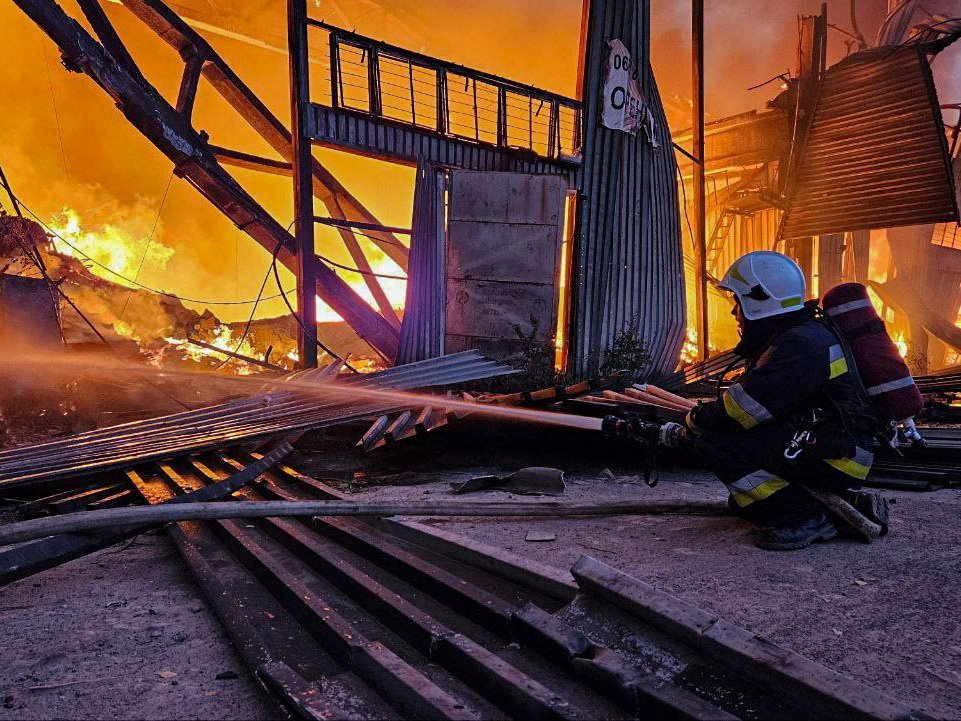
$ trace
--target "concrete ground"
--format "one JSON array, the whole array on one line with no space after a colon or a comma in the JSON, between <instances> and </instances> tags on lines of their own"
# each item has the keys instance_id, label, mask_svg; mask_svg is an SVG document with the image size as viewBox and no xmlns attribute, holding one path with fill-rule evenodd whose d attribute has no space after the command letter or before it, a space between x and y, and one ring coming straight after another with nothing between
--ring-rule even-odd
<instances>
[{"instance_id":1,"label":"concrete ground","mask_svg":"<svg viewBox=\"0 0 961 721\"><path fill-rule=\"evenodd\" d=\"M961 490L945 490L927 494L891 492L896 501L890 535L869 545L841 539L786 554L754 548L752 528L738 519L672 516L558 520L526 519L431 519L434 525L557 567L568 568L583 554L591 555L657 587L725 617L777 643L908 703L935 718L961 719L961 619L956 606L961 594ZM656 490L637 484L638 478L570 477L567 495L570 501L724 497L717 482L701 474L666 472ZM426 489L434 496L449 497L441 483L430 486L380 489L364 495L378 500L407 498L422 501ZM530 530L557 535L551 542L525 542ZM492 501L507 494L488 491L471 495L478 500Z\"/></svg>"},{"instance_id":2,"label":"concrete ground","mask_svg":"<svg viewBox=\"0 0 961 721\"><path fill-rule=\"evenodd\" d=\"M3 639L0 654L0 719L267 719L275 713L233 649L211 608L206 604L172 543L162 534L154 533L141 536L128 545L116 546L0 588L0 631ZM217 681L217 675L233 677Z\"/></svg>"},{"instance_id":3,"label":"concrete ground","mask_svg":"<svg viewBox=\"0 0 961 721\"><path fill-rule=\"evenodd\" d=\"M560 568L568 568L582 554L589 554L864 683L904 700L935 718L961 719L961 620L956 605L961 593L960 521L961 489L924 494L890 492L896 500L891 535L870 545L838 540L793 553L769 553L753 547L751 528L736 519L673 516L559 520L522 519L432 519L428 522ZM122 550L116 547L0 589L0 627L5 643L0 659L0 719L71 718L270 718L274 712L246 672L171 544L162 535L148 534ZM567 471L567 500L724 498L721 486L702 471L676 468L661 471L661 483L653 490L642 483L632 453L615 452L582 434L553 433L551 443L533 443L529 434L512 429L500 431L465 423L464 428L361 456L346 450L357 429L334 434L296 465L318 477L341 475L347 467L361 470L341 485L365 500L508 500L508 495L493 490L453 497L448 481L531 465L555 465ZM556 534L554 542L525 542L531 529ZM217 674L232 671L238 679L216 680ZM512 497L520 503L537 499Z\"/></svg>"}]
</instances>

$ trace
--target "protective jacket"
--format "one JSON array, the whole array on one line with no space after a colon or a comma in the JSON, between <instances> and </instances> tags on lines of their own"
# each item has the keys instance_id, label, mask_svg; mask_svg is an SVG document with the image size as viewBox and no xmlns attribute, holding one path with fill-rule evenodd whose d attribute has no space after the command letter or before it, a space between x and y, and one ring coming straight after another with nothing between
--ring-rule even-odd
<instances>
[{"instance_id":1,"label":"protective jacket","mask_svg":"<svg viewBox=\"0 0 961 721\"><path fill-rule=\"evenodd\" d=\"M784 426L788 443L793 430L811 430L811 439L804 447L805 465L814 458L830 467L832 477L840 472L858 486L867 475L873 460L872 448L873 422L870 409L866 407L840 341L826 324L814 316L814 307L779 317L761 328L748 323L742 343L736 350L750 359L749 368L738 382L731 385L718 400L699 405L688 417L687 425L694 434L757 435L757 440L776 438L780 444L782 436L751 431L766 429L768 425ZM785 484L778 474L768 473L734 483L724 478L741 507L763 499Z\"/></svg>"}]
</instances>

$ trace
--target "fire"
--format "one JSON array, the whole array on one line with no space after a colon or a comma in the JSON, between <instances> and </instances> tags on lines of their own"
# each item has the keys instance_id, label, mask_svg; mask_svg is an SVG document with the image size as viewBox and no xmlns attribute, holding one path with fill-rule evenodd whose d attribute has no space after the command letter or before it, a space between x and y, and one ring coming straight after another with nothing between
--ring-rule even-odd
<instances>
[{"instance_id":1,"label":"fire","mask_svg":"<svg viewBox=\"0 0 961 721\"><path fill-rule=\"evenodd\" d=\"M899 331L893 340L894 343L898 350L899 354L902 358L906 358L908 351L908 344L903 331Z\"/></svg>"},{"instance_id":2,"label":"fire","mask_svg":"<svg viewBox=\"0 0 961 721\"><path fill-rule=\"evenodd\" d=\"M405 302L407 281L402 279L381 277L377 279L381 286L392 307L399 311L403 309ZM360 274L333 268L372 308L377 309L377 305L363 277ZM389 276L403 276L404 272L388 257L376 250L369 259L373 273ZM341 316L317 296L316 301L316 312L318 322L339 322L343 320Z\"/></svg>"},{"instance_id":3,"label":"fire","mask_svg":"<svg viewBox=\"0 0 961 721\"><path fill-rule=\"evenodd\" d=\"M126 338L130 338L134 340L139 340L139 338L136 334L133 327L128 323L124 321L118 321L113 324L114 331L119 335Z\"/></svg>"},{"instance_id":4,"label":"fire","mask_svg":"<svg viewBox=\"0 0 961 721\"><path fill-rule=\"evenodd\" d=\"M133 218L130 222L92 226L83 221L79 211L65 206L46 224L53 233L52 241L55 249L60 254L78 259L94 274L109 281L129 287L134 286L130 281L145 269L156 271L165 269L176 251L155 238L153 223L146 219ZM236 342L227 326L220 325L213 339L203 339L213 345L255 357L262 355L246 340L240 349L235 348ZM404 305L407 280L392 278L377 278L393 308L400 311ZM372 247L370 263L374 273L391 276L404 276L403 271L383 253ZM359 274L337 269L346 282L375 309L376 304L363 277ZM195 346L182 339L167 339L190 358L219 357L215 352ZM319 298L316 298L318 322L339 322L343 319ZM125 321L118 321L113 324L118 335L138 341L144 340L133 325Z\"/></svg>"},{"instance_id":5,"label":"fire","mask_svg":"<svg viewBox=\"0 0 961 721\"><path fill-rule=\"evenodd\" d=\"M698 346L697 331L693 326L689 326L686 332L686 336L682 346L679 358L679 365L684 366L693 364L699 362L698 353ZM718 346L709 340L708 347L709 355L712 355L718 351Z\"/></svg>"},{"instance_id":6,"label":"fire","mask_svg":"<svg viewBox=\"0 0 961 721\"><path fill-rule=\"evenodd\" d=\"M681 349L679 361L682 366L690 365L696 362L698 358L697 333L693 327L688 327L685 339Z\"/></svg>"},{"instance_id":7,"label":"fire","mask_svg":"<svg viewBox=\"0 0 961 721\"><path fill-rule=\"evenodd\" d=\"M239 338L235 338L233 332L228 326L221 324L214 328L212 337L203 340L204 342L230 352L257 358L263 355L253 346L247 337L238 345ZM201 362L209 359L224 360L228 356L194 344L185 339L167 337L166 342L174 346L183 353L182 359ZM251 365L241 360L233 359L231 363L233 369L239 375L251 375L254 371Z\"/></svg>"},{"instance_id":8,"label":"fire","mask_svg":"<svg viewBox=\"0 0 961 721\"><path fill-rule=\"evenodd\" d=\"M130 279L134 279L142 268L164 268L174 254L174 250L151 236L149 229L142 235L136 230L107 223L94 230L84 228L78 211L65 206L47 225L54 232L53 243L58 253L85 261L92 259L96 263L85 263L93 273L109 281L131 286Z\"/></svg>"}]
</instances>

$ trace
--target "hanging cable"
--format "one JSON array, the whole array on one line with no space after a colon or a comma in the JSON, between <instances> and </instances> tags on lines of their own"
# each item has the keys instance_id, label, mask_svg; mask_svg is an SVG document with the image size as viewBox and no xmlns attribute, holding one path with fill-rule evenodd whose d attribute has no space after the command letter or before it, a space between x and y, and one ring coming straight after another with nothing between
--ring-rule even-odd
<instances>
[{"instance_id":1,"label":"hanging cable","mask_svg":"<svg viewBox=\"0 0 961 721\"><path fill-rule=\"evenodd\" d=\"M93 258L59 234L48 225L17 196L18 203L50 234L58 239L88 261L130 284L153 293L185 302L191 302L206 305L220 306L249 305L257 300L229 301L221 301L201 299L184 296L154 288L134 280L114 270ZM295 289L285 290L281 289L281 292L274 295L263 297L261 301L276 299L282 295L294 293Z\"/></svg>"},{"instance_id":2,"label":"hanging cable","mask_svg":"<svg viewBox=\"0 0 961 721\"><path fill-rule=\"evenodd\" d=\"M149 236L135 274L133 280L137 281L154 238L172 182L175 173L172 170L167 182L159 205L157 214L151 232ZM132 287L128 292L119 316L119 320L123 319L130 300L134 291Z\"/></svg>"},{"instance_id":3,"label":"hanging cable","mask_svg":"<svg viewBox=\"0 0 961 721\"><path fill-rule=\"evenodd\" d=\"M46 42L41 34L41 42L44 59L53 108L55 121L64 170L65 176L70 180L70 174L68 169L58 109L52 81L52 76L49 63Z\"/></svg>"},{"instance_id":4,"label":"hanging cable","mask_svg":"<svg viewBox=\"0 0 961 721\"><path fill-rule=\"evenodd\" d=\"M675 163L676 170L680 184L684 209L684 214L690 237L693 252L694 246L694 235L687 208L687 204L686 189L682 172L679 165Z\"/></svg>"},{"instance_id":5,"label":"hanging cable","mask_svg":"<svg viewBox=\"0 0 961 721\"><path fill-rule=\"evenodd\" d=\"M257 308L267 284L271 273L271 269L275 264L276 256L283 244L282 242L277 245L272 255L271 263L265 274L256 299L251 309L251 311L240 338L232 353L237 354L245 341L250 330ZM213 370L217 371L229 362L235 358L232 356L227 356L217 364Z\"/></svg>"},{"instance_id":6,"label":"hanging cable","mask_svg":"<svg viewBox=\"0 0 961 721\"><path fill-rule=\"evenodd\" d=\"M335 353L318 339L315 339L316 345L333 358L340 361L352 372L356 374L360 373L348 363L347 360ZM286 294L282 294L283 300L291 314L302 331L311 336L311 333L289 301ZM276 260L276 254L279 250L282 244L278 244L273 257L272 264L272 271L278 288L282 287Z\"/></svg>"}]
</instances>

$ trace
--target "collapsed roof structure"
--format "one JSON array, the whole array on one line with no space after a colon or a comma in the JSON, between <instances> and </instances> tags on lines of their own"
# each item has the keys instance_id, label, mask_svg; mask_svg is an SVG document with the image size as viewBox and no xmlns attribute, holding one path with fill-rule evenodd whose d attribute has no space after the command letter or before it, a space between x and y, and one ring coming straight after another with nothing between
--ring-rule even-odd
<instances>
[{"instance_id":1,"label":"collapsed roof structure","mask_svg":"<svg viewBox=\"0 0 961 721\"><path fill-rule=\"evenodd\" d=\"M952 245L958 218L958 149L956 139L950 145L930 67L930 60L959 37L956 25L937 19L916 28L909 28L914 2L896 5L879 36L878 47L862 49L827 68L825 48L828 26L826 13L799 18L798 64L794 77L781 77L782 90L763 111L751 111L707 124L705 164L708 180L707 272L717 278L739 256L752 250L778 249L794 258L804 270L811 296L821 295L839 282L871 282L885 303L904 312L898 326L924 360L916 369L923 373L929 364L925 326L939 341L932 345L930 363L940 367L945 355L943 342L956 349L950 330L961 306L961 257ZM710 322L716 351L733 345L734 328L721 295L715 294ZM869 267L887 239L891 269L882 267L869 275ZM944 308L944 323L937 324L919 306ZM904 297L910 287L926 289L920 306ZM897 273L899 282L884 290L883 281ZM690 183L689 164L680 159L685 181ZM677 141L683 145L689 136L681 133ZM871 230L885 232L872 241Z\"/></svg>"},{"instance_id":2,"label":"collapsed roof structure","mask_svg":"<svg viewBox=\"0 0 961 721\"><path fill-rule=\"evenodd\" d=\"M456 295L475 323L464 331L476 347L510 344L516 319L532 317L530 332L540 341L558 343L558 353L577 375L595 371L616 335L633 324L647 342L653 372L672 371L684 334L683 284L674 161L669 132L649 65L647 3L598 0L585 5L582 75L583 100L576 100L375 41L307 18L305 9L294 3L289 36L293 73L294 134L288 131L202 37L159 0L124 0L123 4L176 49L186 64L176 104L167 102L143 76L98 2L87 0L80 4L100 43L49 0L18 0L18 5L57 42L69 69L86 72L113 97L128 119L174 162L176 170L242 229L299 274L300 357L308 365L315 354L313 289L389 362L397 358L400 323L384 297L353 234L361 230L404 269L409 249L397 240L396 230L381 225L308 151L313 143L407 164L429 166L435 176L482 170L562 177L567 187L553 190L565 209L548 240L556 260L540 290L532 295L519 283L503 276L473 279L436 297L427 315L442 313ZM191 110L200 77L208 81L281 157L263 158L217 146L190 125ZM291 237L224 168L229 165L296 176L297 228ZM377 302L378 311L365 304L312 250L314 221L336 226ZM309 96L308 57L323 57L328 67L318 99ZM507 298L523 298L519 314L485 325L478 320ZM613 127L598 114L612 94L622 115L627 104L633 125ZM445 242L447 227L436 222L411 244ZM623 87L606 83L610 64L623 62ZM323 31L325 47L307 47L307 28ZM331 217L314 218L310 195L322 199ZM434 324L430 333L443 334L429 346L437 351L444 344L447 328ZM618 55L607 43L611 36L622 38ZM421 303L412 278L409 305ZM422 317L418 308L408 307L409 324ZM505 222L528 222L518 216Z\"/></svg>"}]
</instances>

